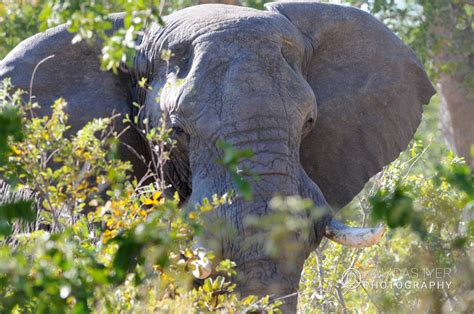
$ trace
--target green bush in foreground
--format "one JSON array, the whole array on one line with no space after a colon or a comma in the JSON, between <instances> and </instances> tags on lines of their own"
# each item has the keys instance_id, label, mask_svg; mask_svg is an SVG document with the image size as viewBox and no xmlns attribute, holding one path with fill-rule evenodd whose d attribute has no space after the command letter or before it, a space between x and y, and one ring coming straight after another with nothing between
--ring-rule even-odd
<instances>
[{"instance_id":1,"label":"green bush in foreground","mask_svg":"<svg viewBox=\"0 0 474 314\"><path fill-rule=\"evenodd\" d=\"M280 302L266 298L249 297L242 299L233 293L234 264L227 260L215 266L217 277L207 279L195 289L191 273L204 270L196 268L196 261L212 260L212 251L204 255L192 247L194 239L200 232L202 216L231 200L232 193L203 201L192 211L181 209L177 195L174 199L163 199L161 182L140 188L127 174L130 165L115 158L117 135L113 128L114 118L93 120L74 136L66 138L67 118L63 110L65 103L60 99L54 104L52 117L30 117L30 110L35 105L22 103L19 91L14 93L9 82L3 82L0 99L3 141L0 145L0 156L4 162L0 168L1 176L16 185L17 190L28 189L36 194L36 203L24 201L0 205L0 312L178 312L221 311L225 312L276 311ZM364 250L350 249L324 241L306 263L300 288L300 310L330 312L342 309L369 312L422 310L435 309L440 312L465 312L472 304L472 242L474 227L472 218L474 177L463 161L449 154L433 169L425 169L416 163L432 163L423 159L428 150L417 140L409 150L374 179L350 206L342 211L344 218L361 225L383 221L391 228L380 245ZM276 198L272 203L274 213L260 221L250 221L255 225L269 231L268 251L270 255L281 246L279 238L283 232L303 232L295 227L305 225L302 221L291 221L290 214L312 206L307 200ZM227 157L225 164L232 172L241 157L249 156L250 152L238 152L221 143ZM149 141L166 141L173 144L165 127L149 133ZM445 284L441 287L421 288L412 283L427 284L433 280ZM434 271L441 271L441 277L433 278ZM246 184L242 184L245 193L251 193ZM381 284L390 286L382 289Z\"/></svg>"},{"instance_id":2,"label":"green bush in foreground","mask_svg":"<svg viewBox=\"0 0 474 314\"><path fill-rule=\"evenodd\" d=\"M474 304L472 298L474 273L472 268L474 227L473 213L474 203L474 175L464 161L449 153L434 160L425 157L437 151L430 147L424 147L420 140L415 140L410 148L369 183L366 188L349 206L342 210L343 216L357 225L370 225L382 221L390 228L379 245L364 249L350 249L324 241L306 262L300 289L300 307L303 311L311 308L329 312L342 309L367 313L390 312L410 312L467 313ZM427 133L423 124L420 130L426 138Z\"/></svg>"},{"instance_id":3,"label":"green bush in foreground","mask_svg":"<svg viewBox=\"0 0 474 314\"><path fill-rule=\"evenodd\" d=\"M63 110L65 103L61 98L53 105L51 118L30 116L36 104L22 104L19 92L12 93L11 86L6 80L0 95L0 118L11 121L11 125L22 126L20 134L17 126L9 129L1 153L7 162L0 167L1 176L16 184L17 189L32 189L37 197L35 212L31 212L31 202L2 205L0 209L2 220L2 244L0 248L0 312L32 312L39 313L150 311L162 310L179 311L179 304L185 303L190 310L238 312L253 310L275 311L278 303L270 303L268 297L261 299L251 296L242 299L232 293L235 286L229 280L234 273L232 262L225 260L216 265L217 277L206 279L199 288L193 288L191 273L203 271L196 262L214 258L211 252L204 254L193 248L194 239L201 227L201 215L216 208L229 200L226 196L205 200L192 211L181 210L177 194L174 199L163 199L160 183L140 187L128 177L129 164L115 158L114 150L117 145L117 135L113 128L113 119L97 119L90 122L78 133L67 138L67 116ZM154 141L163 140L164 132L152 132Z\"/></svg>"},{"instance_id":4,"label":"green bush in foreground","mask_svg":"<svg viewBox=\"0 0 474 314\"><path fill-rule=\"evenodd\" d=\"M273 311L275 306L269 298L250 297L243 300L232 292L233 262L226 261L216 266L222 276L207 280L199 289L192 286L193 262L202 258L192 247L194 236L199 235L201 216L229 200L230 194L205 201L192 212L186 212L180 208L178 199L164 200L160 183L140 188L126 175L131 166L114 158L117 141L113 129L113 118L93 121L81 133L67 139L63 136L67 128L67 117L62 110L64 102L60 100L54 105L55 115L49 118L27 116L30 104L22 104L19 95L6 84L0 91L0 176L16 186L17 201L36 192L37 203L25 200L0 205L0 312L195 312L220 311L224 312ZM472 239L474 235L473 208L473 175L463 161L450 154L442 144L437 103L435 99L425 110L423 122L409 150L377 176L351 204L341 211L343 218L355 225L372 225L382 220L391 228L378 246L362 250L349 249L326 241L308 258L299 290L299 310L307 312L467 312L473 307L473 253ZM66 22L77 35L75 40L91 40L98 37L105 41L103 68L115 69L123 62L129 62L134 51L133 39L148 20L159 21L160 1L39 1L0 2L0 59L22 40L44 28ZM289 227L292 232L304 225L304 221L292 221L288 212L297 212L312 205L305 200L280 198L273 201L274 213L262 221L249 221L271 233L266 249L270 255L282 249L280 240ZM235 174L238 158L249 157L249 152L239 152L221 143L227 157L223 162L232 172L235 183L246 197L251 198L250 186ZM108 34L111 24L105 20L106 13L125 10L128 23L114 34ZM164 128L150 132L148 140L170 141ZM163 7L164 13L194 1L168 1ZM433 278L445 286L425 289L407 283L430 283ZM247 5L261 7L262 1L242 1ZM441 270L440 278L434 278L435 270Z\"/></svg>"}]
</instances>

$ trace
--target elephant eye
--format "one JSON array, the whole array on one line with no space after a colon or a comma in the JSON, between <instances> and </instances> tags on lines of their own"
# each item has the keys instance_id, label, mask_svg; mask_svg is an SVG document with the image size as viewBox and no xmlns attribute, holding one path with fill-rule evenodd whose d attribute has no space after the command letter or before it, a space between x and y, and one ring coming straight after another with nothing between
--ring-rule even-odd
<instances>
[{"instance_id":1,"label":"elephant eye","mask_svg":"<svg viewBox=\"0 0 474 314\"><path fill-rule=\"evenodd\" d=\"M186 54L186 55L180 58L178 62L177 69L177 74L178 78L184 78L187 74L189 71L191 64L191 56L188 54Z\"/></svg>"},{"instance_id":2,"label":"elephant eye","mask_svg":"<svg viewBox=\"0 0 474 314\"><path fill-rule=\"evenodd\" d=\"M181 127L177 126L173 126L172 128L173 134L179 136L183 134L184 134L184 130Z\"/></svg>"},{"instance_id":3,"label":"elephant eye","mask_svg":"<svg viewBox=\"0 0 474 314\"><path fill-rule=\"evenodd\" d=\"M184 143L188 142L190 137L183 127L183 123L182 118L178 117L179 116L174 113L173 112L170 116L171 128L172 133L171 136L176 140L179 142Z\"/></svg>"},{"instance_id":4,"label":"elephant eye","mask_svg":"<svg viewBox=\"0 0 474 314\"><path fill-rule=\"evenodd\" d=\"M189 134L187 134L184 130L184 129L179 126L173 126L172 129L172 138L179 142L178 143L186 145L189 142L190 138Z\"/></svg>"},{"instance_id":5,"label":"elephant eye","mask_svg":"<svg viewBox=\"0 0 474 314\"><path fill-rule=\"evenodd\" d=\"M311 117L307 119L303 126L303 130L302 131L303 137L309 133L313 127L315 123L315 122L314 118Z\"/></svg>"}]
</instances>

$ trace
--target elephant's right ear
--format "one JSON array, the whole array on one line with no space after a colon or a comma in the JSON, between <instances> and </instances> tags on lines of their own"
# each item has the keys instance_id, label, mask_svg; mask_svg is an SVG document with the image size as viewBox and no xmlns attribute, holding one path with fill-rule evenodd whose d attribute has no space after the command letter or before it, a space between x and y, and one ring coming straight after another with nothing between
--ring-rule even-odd
<instances>
[{"instance_id":1,"label":"elephant's right ear","mask_svg":"<svg viewBox=\"0 0 474 314\"><path fill-rule=\"evenodd\" d=\"M307 80L316 97L318 114L315 127L302 142L300 151L301 161L306 172L319 186L329 204L338 207L346 205L363 187L370 177L377 173L387 164L397 158L400 152L406 148L421 121L423 104L427 104L435 92L420 62L411 49L377 19L358 9L336 5L322 4L314 2L279 2L265 5L268 10L286 17L306 38L308 50L303 68L307 75Z\"/></svg>"},{"instance_id":2,"label":"elephant's right ear","mask_svg":"<svg viewBox=\"0 0 474 314\"><path fill-rule=\"evenodd\" d=\"M71 117L70 122L73 130L77 130L93 118L110 117L112 112L124 114L130 112L131 97L130 88L130 75L126 73L119 73L115 75L111 72L100 70L101 43L97 42L93 46L83 42L76 44L71 43L74 34L68 33L66 25L62 25L47 30L25 40L9 53L0 63L0 81L10 76L13 86L29 91L33 72L38 63L50 56L55 56L43 62L37 69L32 86L33 100L40 104L40 115L49 113L49 108L57 98L63 97L68 104L65 110ZM115 14L110 16L115 30L123 24L123 14Z\"/></svg>"}]
</instances>

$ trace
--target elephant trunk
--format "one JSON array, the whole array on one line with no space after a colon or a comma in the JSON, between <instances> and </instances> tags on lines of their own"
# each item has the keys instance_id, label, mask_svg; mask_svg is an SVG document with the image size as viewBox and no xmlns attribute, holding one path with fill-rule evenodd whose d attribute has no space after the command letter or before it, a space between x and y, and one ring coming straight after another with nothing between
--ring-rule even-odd
<instances>
[{"instance_id":1,"label":"elephant trunk","mask_svg":"<svg viewBox=\"0 0 474 314\"><path fill-rule=\"evenodd\" d=\"M248 170L241 173L245 176L249 171L258 176L256 180L250 175L245 177L252 185L253 198L250 202L242 197L236 197L231 204L224 205L204 217L206 229L201 240L202 246L213 251L218 259L230 259L237 263L237 291L244 295L252 294L261 296L270 295L275 298L279 297L292 296L285 299L285 310L295 311L300 276L305 260L325 236L341 243L363 246L373 241L366 232L348 230L334 220L328 211L321 210L317 216L305 211L287 213L293 217L268 218L276 211L269 204L275 194L286 196L300 195L304 198L311 198L318 207L329 209L323 195L315 183L310 180L299 163L298 146L290 147L292 142L272 139L263 128L243 138L239 137L246 132L235 132L224 137L235 147L242 149L251 146L254 154L252 159L242 161L238 168ZM193 176L192 194L188 202L195 204L214 194L221 195L231 190L237 190L229 173L222 165L217 165L214 160L197 149L190 159ZM297 230L278 232L279 228L288 224L292 218L313 221L305 231ZM196 276L202 279L211 272L202 272ZM264 224L248 223L253 219ZM352 237L362 237L363 241L356 240Z\"/></svg>"},{"instance_id":2,"label":"elephant trunk","mask_svg":"<svg viewBox=\"0 0 474 314\"><path fill-rule=\"evenodd\" d=\"M271 217L275 211L270 206L270 202L275 194L286 196L301 195L301 167L294 160L298 160L297 156L290 156L288 147L279 147L279 142L274 141L267 143L258 143L260 149L254 149L254 159L243 161L240 167L257 175L258 179L249 176L245 178L252 185L253 199L249 201L237 196L231 204L225 205L204 216L206 229L200 242L202 246L213 251L217 259L232 259L237 265L236 291L243 296L251 294L261 296L269 295L273 298L285 297L284 312L292 312L296 310L297 292L301 273L305 260L323 237L323 230L329 219L318 222L320 226L317 233L308 223L307 235L299 231L287 231L275 234L275 230L284 226L292 217ZM219 195L236 188L227 172L223 169L216 168L211 168L214 175L204 175L204 171L194 167L193 192L190 200L191 204L210 196L215 193ZM298 212L294 218L307 220L308 216L307 212ZM233 147L244 148L239 142L233 142ZM202 279L203 272L197 275ZM256 224L249 223L253 220Z\"/></svg>"}]
</instances>

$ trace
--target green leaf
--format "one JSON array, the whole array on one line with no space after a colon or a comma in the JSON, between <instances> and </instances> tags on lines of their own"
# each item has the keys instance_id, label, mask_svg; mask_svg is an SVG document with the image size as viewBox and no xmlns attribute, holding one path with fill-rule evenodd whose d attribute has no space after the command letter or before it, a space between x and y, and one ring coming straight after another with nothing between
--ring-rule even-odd
<instances>
[{"instance_id":1,"label":"green leaf","mask_svg":"<svg viewBox=\"0 0 474 314\"><path fill-rule=\"evenodd\" d=\"M35 217L32 207L33 201L31 200L21 200L14 203L10 203L6 204L0 206L0 221L2 222L0 228L0 234L5 235L11 235L11 223L16 219L20 219L27 222L33 221Z\"/></svg>"}]
</instances>

